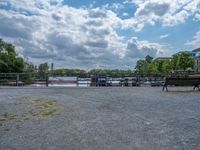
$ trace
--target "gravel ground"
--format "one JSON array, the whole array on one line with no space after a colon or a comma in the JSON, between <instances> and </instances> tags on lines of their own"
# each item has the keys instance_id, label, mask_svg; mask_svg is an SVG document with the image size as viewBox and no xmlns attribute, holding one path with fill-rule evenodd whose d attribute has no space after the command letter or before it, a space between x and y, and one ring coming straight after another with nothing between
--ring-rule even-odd
<instances>
[{"instance_id":1,"label":"gravel ground","mask_svg":"<svg viewBox=\"0 0 200 150\"><path fill-rule=\"evenodd\" d=\"M122 87L108 88L103 88L0 88L0 117L5 116L0 122L0 150L200 150L200 92L161 92L162 87L140 87L126 88ZM26 98L31 99L35 98L46 100L52 100L56 102L56 106L51 106L57 110L55 114L44 116L40 114L33 115L29 112L36 106L32 101L27 102L20 101ZM40 110L47 107L41 107L37 105Z\"/></svg>"}]
</instances>

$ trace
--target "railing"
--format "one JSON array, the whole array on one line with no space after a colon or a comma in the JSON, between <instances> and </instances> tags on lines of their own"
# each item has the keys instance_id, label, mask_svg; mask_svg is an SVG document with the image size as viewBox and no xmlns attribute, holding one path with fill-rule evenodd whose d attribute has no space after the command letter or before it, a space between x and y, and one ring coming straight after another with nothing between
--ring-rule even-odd
<instances>
[{"instance_id":1,"label":"railing","mask_svg":"<svg viewBox=\"0 0 200 150\"><path fill-rule=\"evenodd\" d=\"M49 81L48 80L48 74L44 74L43 76L45 77L40 77L39 74L31 73L0 73L0 85L3 86L24 86L33 84L37 83L42 84L46 86L48 86Z\"/></svg>"},{"instance_id":2,"label":"railing","mask_svg":"<svg viewBox=\"0 0 200 150\"><path fill-rule=\"evenodd\" d=\"M94 75L89 78L74 77L73 80L70 80L62 79L66 77L56 77L51 74L46 73L42 74L36 73L0 73L0 86L33 86L31 85L38 86L44 86L48 87L49 86L53 86L57 84L58 86L69 84L74 84L74 86L124 86L144 84L145 82L164 81L166 77L185 77L194 75L194 73L184 73L178 72L180 73L166 74L133 74L128 76L124 75L123 76L117 75L119 76L103 75Z\"/></svg>"}]
</instances>

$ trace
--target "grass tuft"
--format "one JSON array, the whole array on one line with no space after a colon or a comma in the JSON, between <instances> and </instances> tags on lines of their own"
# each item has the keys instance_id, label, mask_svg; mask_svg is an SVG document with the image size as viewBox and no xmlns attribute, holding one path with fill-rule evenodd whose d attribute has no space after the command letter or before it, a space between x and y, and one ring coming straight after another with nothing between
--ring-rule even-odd
<instances>
[{"instance_id":1,"label":"grass tuft","mask_svg":"<svg viewBox=\"0 0 200 150\"><path fill-rule=\"evenodd\" d=\"M25 97L22 98L22 99L18 101L18 104L24 104L32 106L31 109L28 110L28 114L33 117L43 117L52 116L58 113L57 102L54 100L47 99L41 98ZM27 117L26 118L27 120Z\"/></svg>"},{"instance_id":2,"label":"grass tuft","mask_svg":"<svg viewBox=\"0 0 200 150\"><path fill-rule=\"evenodd\" d=\"M56 114L57 110L57 109L50 108L52 109L47 109L42 112L42 116L52 116Z\"/></svg>"},{"instance_id":3,"label":"grass tuft","mask_svg":"<svg viewBox=\"0 0 200 150\"><path fill-rule=\"evenodd\" d=\"M23 109L23 112L17 115L13 115L8 113L3 113L5 114L0 115L0 127L3 127L3 124L9 121L14 120L15 126L16 124L16 129L17 129L21 128L24 122L28 120L35 119L40 119L48 117L51 117L57 114L59 114L58 111L57 101L49 99L40 98L28 97L24 97L22 98L16 102L16 105L25 105L25 108L29 108L27 109ZM9 131L9 129L4 129L5 131Z\"/></svg>"},{"instance_id":4,"label":"grass tuft","mask_svg":"<svg viewBox=\"0 0 200 150\"><path fill-rule=\"evenodd\" d=\"M11 114L5 113L2 115L0 115L0 122L3 122L12 120L16 119L16 116Z\"/></svg>"}]
</instances>

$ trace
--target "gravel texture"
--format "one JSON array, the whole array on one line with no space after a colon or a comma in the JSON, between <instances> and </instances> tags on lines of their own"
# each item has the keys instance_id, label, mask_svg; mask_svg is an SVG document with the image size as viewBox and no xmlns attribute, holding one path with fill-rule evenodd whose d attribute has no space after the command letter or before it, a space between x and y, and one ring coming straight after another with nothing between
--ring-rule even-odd
<instances>
[{"instance_id":1,"label":"gravel texture","mask_svg":"<svg viewBox=\"0 0 200 150\"><path fill-rule=\"evenodd\" d=\"M177 92L175 88L171 88L172 92L162 92L160 87L132 87L128 88L122 87L106 87L102 88L0 88L0 150L200 150L200 92ZM48 116L34 115L30 111L39 111L45 109L46 104L42 103L42 107L32 102L21 102L23 98L30 99L35 99L52 100L56 106L49 106L57 110L55 114Z\"/></svg>"}]
</instances>

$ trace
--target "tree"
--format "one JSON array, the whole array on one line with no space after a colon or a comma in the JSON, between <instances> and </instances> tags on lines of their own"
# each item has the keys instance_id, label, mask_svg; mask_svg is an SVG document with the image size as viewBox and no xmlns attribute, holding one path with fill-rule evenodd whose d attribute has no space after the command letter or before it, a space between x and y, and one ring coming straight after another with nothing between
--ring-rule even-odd
<instances>
[{"instance_id":1,"label":"tree","mask_svg":"<svg viewBox=\"0 0 200 150\"><path fill-rule=\"evenodd\" d=\"M194 61L189 55L185 53L181 53L179 56L178 63L179 68L184 70L184 71L188 68L193 68L195 62Z\"/></svg>"},{"instance_id":2,"label":"tree","mask_svg":"<svg viewBox=\"0 0 200 150\"><path fill-rule=\"evenodd\" d=\"M179 68L178 64L178 60L179 54L175 54L177 55L173 55L172 60L172 69L174 70L178 70Z\"/></svg>"},{"instance_id":3,"label":"tree","mask_svg":"<svg viewBox=\"0 0 200 150\"><path fill-rule=\"evenodd\" d=\"M149 65L148 63L148 68L147 73L150 74L154 74L158 73L157 67L154 63L150 63Z\"/></svg>"},{"instance_id":4,"label":"tree","mask_svg":"<svg viewBox=\"0 0 200 150\"><path fill-rule=\"evenodd\" d=\"M136 66L135 68L137 73L142 74L143 74L147 71L145 71L146 65L147 64L145 60L141 60L141 59L137 61Z\"/></svg>"},{"instance_id":5,"label":"tree","mask_svg":"<svg viewBox=\"0 0 200 150\"><path fill-rule=\"evenodd\" d=\"M29 62L25 63L25 65L24 72L27 73L35 73L36 71L36 70L35 66L31 63L27 63Z\"/></svg>"},{"instance_id":6,"label":"tree","mask_svg":"<svg viewBox=\"0 0 200 150\"><path fill-rule=\"evenodd\" d=\"M40 64L38 68L38 73L41 78L44 79L46 75L46 73L48 73L49 66L47 62Z\"/></svg>"},{"instance_id":7,"label":"tree","mask_svg":"<svg viewBox=\"0 0 200 150\"><path fill-rule=\"evenodd\" d=\"M154 68L153 65L154 64L150 65L152 62L153 59L154 58L148 55L144 58L146 59L144 60L141 59L137 61L136 66L135 68L137 73L142 74L146 74L150 72L154 72L152 71L155 70L155 66Z\"/></svg>"},{"instance_id":8,"label":"tree","mask_svg":"<svg viewBox=\"0 0 200 150\"><path fill-rule=\"evenodd\" d=\"M153 59L154 58L149 55L148 54L145 58L145 60L147 63L151 63Z\"/></svg>"},{"instance_id":9,"label":"tree","mask_svg":"<svg viewBox=\"0 0 200 150\"><path fill-rule=\"evenodd\" d=\"M172 62L169 60L165 60L162 65L162 73L170 73L172 70Z\"/></svg>"},{"instance_id":10,"label":"tree","mask_svg":"<svg viewBox=\"0 0 200 150\"><path fill-rule=\"evenodd\" d=\"M172 69L176 70L181 69L179 70L184 70L184 71L188 68L193 68L195 62L194 61L190 56L190 55L184 52L183 52L181 53L180 53L176 55L174 55L172 60L174 68Z\"/></svg>"},{"instance_id":11,"label":"tree","mask_svg":"<svg viewBox=\"0 0 200 150\"><path fill-rule=\"evenodd\" d=\"M158 72L160 73L164 72L163 63L164 65L165 60L158 60L154 61L154 63L156 67Z\"/></svg>"},{"instance_id":12,"label":"tree","mask_svg":"<svg viewBox=\"0 0 200 150\"><path fill-rule=\"evenodd\" d=\"M0 40L0 72L7 73L12 73L16 72L20 73L23 72L24 68L24 61L22 57L19 57L15 51L15 47L12 44L4 42L1 38Z\"/></svg>"}]
</instances>

